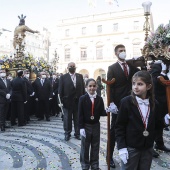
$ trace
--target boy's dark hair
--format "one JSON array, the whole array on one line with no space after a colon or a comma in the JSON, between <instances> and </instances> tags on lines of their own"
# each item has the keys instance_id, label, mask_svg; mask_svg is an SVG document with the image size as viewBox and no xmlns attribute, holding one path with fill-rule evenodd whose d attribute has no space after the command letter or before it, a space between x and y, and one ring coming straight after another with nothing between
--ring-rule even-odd
<instances>
[{"instance_id":1,"label":"boy's dark hair","mask_svg":"<svg viewBox=\"0 0 170 170\"><path fill-rule=\"evenodd\" d=\"M114 50L115 54L117 52L118 48L124 48L126 47L122 44L120 44L116 46Z\"/></svg>"},{"instance_id":2,"label":"boy's dark hair","mask_svg":"<svg viewBox=\"0 0 170 170\"><path fill-rule=\"evenodd\" d=\"M87 87L90 81L94 81L96 85L96 81L92 78L89 78L86 82L85 86L86 85Z\"/></svg>"},{"instance_id":3,"label":"boy's dark hair","mask_svg":"<svg viewBox=\"0 0 170 170\"><path fill-rule=\"evenodd\" d=\"M134 74L132 78L132 82L133 84L133 80L137 78L139 78L147 85L151 84L152 85L150 89L147 91L147 96L145 97L149 98L150 101L153 107L153 111L155 107L155 102L154 98L155 100L154 93L154 89L153 84L152 77L148 71L142 70L144 71L139 71ZM137 102L135 96L136 96L133 92L133 91L132 89L131 95L133 99L133 102L136 106L137 104Z\"/></svg>"},{"instance_id":4,"label":"boy's dark hair","mask_svg":"<svg viewBox=\"0 0 170 170\"><path fill-rule=\"evenodd\" d=\"M17 72L17 76L20 77L23 75L23 71L22 70L18 70Z\"/></svg>"}]
</instances>

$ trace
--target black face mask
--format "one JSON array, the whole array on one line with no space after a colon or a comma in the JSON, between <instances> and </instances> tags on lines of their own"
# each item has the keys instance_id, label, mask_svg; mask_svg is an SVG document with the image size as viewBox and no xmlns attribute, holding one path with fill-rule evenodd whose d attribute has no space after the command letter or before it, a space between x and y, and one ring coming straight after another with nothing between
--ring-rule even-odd
<instances>
[{"instance_id":1,"label":"black face mask","mask_svg":"<svg viewBox=\"0 0 170 170\"><path fill-rule=\"evenodd\" d=\"M76 68L74 67L70 67L69 70L69 72L73 74L74 73L75 73Z\"/></svg>"}]
</instances>

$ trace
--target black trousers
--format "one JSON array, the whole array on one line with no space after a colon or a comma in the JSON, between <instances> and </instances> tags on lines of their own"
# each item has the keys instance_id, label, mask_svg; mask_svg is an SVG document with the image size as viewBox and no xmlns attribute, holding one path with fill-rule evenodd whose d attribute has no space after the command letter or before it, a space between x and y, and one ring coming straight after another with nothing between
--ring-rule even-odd
<instances>
[{"instance_id":1,"label":"black trousers","mask_svg":"<svg viewBox=\"0 0 170 170\"><path fill-rule=\"evenodd\" d=\"M113 158L113 154L115 146L116 139L115 134L115 127L117 116L117 114L112 113L111 127L110 130L110 160L114 159Z\"/></svg>"},{"instance_id":2,"label":"black trousers","mask_svg":"<svg viewBox=\"0 0 170 170\"><path fill-rule=\"evenodd\" d=\"M24 125L24 102L22 101L12 101L11 104L11 124L15 124L16 115L17 117L18 115L18 125L22 125L20 126Z\"/></svg>"},{"instance_id":3,"label":"black trousers","mask_svg":"<svg viewBox=\"0 0 170 170\"><path fill-rule=\"evenodd\" d=\"M127 149L128 149L129 158L127 164L124 164L121 160L121 170L150 170L152 161L152 150L153 150L152 148L140 150L133 148L128 147Z\"/></svg>"},{"instance_id":4,"label":"black trousers","mask_svg":"<svg viewBox=\"0 0 170 170\"><path fill-rule=\"evenodd\" d=\"M155 141L156 145L162 147L160 146L164 146L163 135L163 128L165 127L161 127L160 129L155 131ZM161 113L160 112L161 115L162 120L168 112L167 103L165 102L160 102L159 100L159 104Z\"/></svg>"},{"instance_id":5,"label":"black trousers","mask_svg":"<svg viewBox=\"0 0 170 170\"><path fill-rule=\"evenodd\" d=\"M57 97L55 94L52 99L51 101L50 99L50 114L55 115L55 114L59 114L59 109Z\"/></svg>"},{"instance_id":6,"label":"black trousers","mask_svg":"<svg viewBox=\"0 0 170 170\"><path fill-rule=\"evenodd\" d=\"M68 109L67 108L63 108L64 113L63 122L64 129L65 133L65 136L70 136L70 135L72 131L72 121L73 119L75 134L73 135L78 136L80 135L79 129L78 118L78 106L77 102L73 102L75 103L71 106L73 107Z\"/></svg>"},{"instance_id":7,"label":"black trousers","mask_svg":"<svg viewBox=\"0 0 170 170\"><path fill-rule=\"evenodd\" d=\"M38 103L39 112L39 116L37 117L44 119L44 114L46 118L47 118L51 117L49 115L49 100L39 100Z\"/></svg>"},{"instance_id":8,"label":"black trousers","mask_svg":"<svg viewBox=\"0 0 170 170\"><path fill-rule=\"evenodd\" d=\"M0 103L0 126L5 126L6 114L6 103Z\"/></svg>"},{"instance_id":9,"label":"black trousers","mask_svg":"<svg viewBox=\"0 0 170 170\"><path fill-rule=\"evenodd\" d=\"M28 99L26 104L24 104L24 118L25 122L29 121L30 119L31 108L32 108L31 102L31 98Z\"/></svg>"},{"instance_id":10,"label":"black trousers","mask_svg":"<svg viewBox=\"0 0 170 170\"><path fill-rule=\"evenodd\" d=\"M85 124L85 128L86 138L82 136L81 139L81 147L80 158L80 162L83 170L84 169L89 169L91 165L91 169L98 169L99 167L99 156L100 138L100 123L98 123L93 125L89 124ZM90 158L88 157L90 156ZM90 155L89 154L90 152Z\"/></svg>"}]
</instances>

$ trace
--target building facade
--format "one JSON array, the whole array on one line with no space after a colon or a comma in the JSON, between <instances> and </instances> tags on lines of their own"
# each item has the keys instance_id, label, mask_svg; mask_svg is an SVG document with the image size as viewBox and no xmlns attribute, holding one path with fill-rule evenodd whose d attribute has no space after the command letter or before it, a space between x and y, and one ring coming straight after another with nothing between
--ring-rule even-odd
<instances>
[{"instance_id":1,"label":"building facade","mask_svg":"<svg viewBox=\"0 0 170 170\"><path fill-rule=\"evenodd\" d=\"M115 46L119 44L123 44L126 46L127 54L127 58L131 58L141 56L141 50L144 44L145 32L143 31L143 27L145 20L143 9L132 9L123 11L98 14L92 15L60 20L57 24L55 40L52 41L50 53L52 53L56 49L59 56L58 72L65 73L67 70L67 64L71 61L75 62L77 67L77 72L84 74L89 74L89 77L92 77L96 79L99 75L105 78L107 72L108 66L112 64L117 61L114 51ZM150 17L150 25L152 31L153 29L153 25L152 14Z\"/></svg>"}]
</instances>

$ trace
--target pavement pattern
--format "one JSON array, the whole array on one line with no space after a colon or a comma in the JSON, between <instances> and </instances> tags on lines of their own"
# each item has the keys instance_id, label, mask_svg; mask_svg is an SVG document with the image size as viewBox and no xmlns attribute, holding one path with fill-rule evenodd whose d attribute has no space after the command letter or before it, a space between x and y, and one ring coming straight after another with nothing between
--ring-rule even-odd
<instances>
[{"instance_id":1,"label":"pavement pattern","mask_svg":"<svg viewBox=\"0 0 170 170\"><path fill-rule=\"evenodd\" d=\"M31 119L30 123L23 127L13 126L12 128L8 128L5 132L0 132L0 170L81 170L79 155L80 151L80 145L81 141L74 138L74 132L72 132L71 138L67 143L64 139L63 123L60 117L51 117L51 122L43 121L37 121L37 118L33 116ZM100 121L101 123L101 131L100 154L100 166L101 170L107 170L106 160L105 159L106 155L107 129L107 123L106 117L102 117ZM152 162L152 170L161 170L170 169L170 153L166 153L159 151L160 157L158 158L154 158ZM164 131L164 139L166 147L170 147L170 131ZM114 158L116 166L115 170L120 169L120 161L117 149L114 153Z\"/></svg>"}]
</instances>

